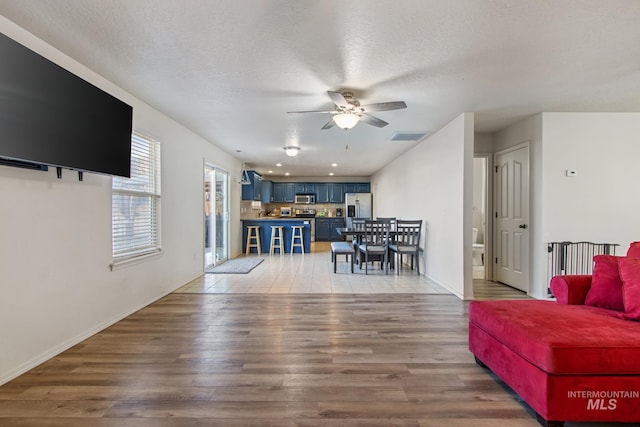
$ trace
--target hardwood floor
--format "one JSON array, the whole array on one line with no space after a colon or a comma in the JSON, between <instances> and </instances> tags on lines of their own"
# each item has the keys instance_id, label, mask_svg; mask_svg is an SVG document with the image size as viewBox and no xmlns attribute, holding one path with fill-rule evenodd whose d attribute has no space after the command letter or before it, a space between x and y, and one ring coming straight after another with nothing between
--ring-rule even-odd
<instances>
[{"instance_id":1,"label":"hardwood floor","mask_svg":"<svg viewBox=\"0 0 640 427\"><path fill-rule=\"evenodd\" d=\"M500 283L483 280L476 280L473 281L474 289L474 299L479 300L513 299L532 299L524 292L509 286Z\"/></svg>"},{"instance_id":2,"label":"hardwood floor","mask_svg":"<svg viewBox=\"0 0 640 427\"><path fill-rule=\"evenodd\" d=\"M0 388L0 426L135 426L318 426L527 427L539 426L530 410L491 373L476 365L467 347L467 303L450 294L337 294L175 293L165 297L90 338ZM566 423L569 427L588 424Z\"/></svg>"}]
</instances>

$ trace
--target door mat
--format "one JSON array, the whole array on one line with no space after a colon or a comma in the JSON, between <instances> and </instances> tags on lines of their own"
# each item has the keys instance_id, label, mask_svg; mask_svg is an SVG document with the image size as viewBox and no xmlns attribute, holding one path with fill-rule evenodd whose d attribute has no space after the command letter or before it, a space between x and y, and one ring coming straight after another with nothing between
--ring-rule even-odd
<instances>
[{"instance_id":1,"label":"door mat","mask_svg":"<svg viewBox=\"0 0 640 427\"><path fill-rule=\"evenodd\" d=\"M263 258L249 257L245 257L241 258L237 258L229 260L217 266L208 269L205 273L214 274L247 274L257 266L265 260Z\"/></svg>"}]
</instances>

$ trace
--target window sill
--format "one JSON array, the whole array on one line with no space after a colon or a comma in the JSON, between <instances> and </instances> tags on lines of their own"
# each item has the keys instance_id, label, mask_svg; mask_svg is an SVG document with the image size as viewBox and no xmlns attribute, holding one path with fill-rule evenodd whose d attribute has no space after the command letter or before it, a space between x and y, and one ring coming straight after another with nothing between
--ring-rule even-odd
<instances>
[{"instance_id":1,"label":"window sill","mask_svg":"<svg viewBox=\"0 0 640 427\"><path fill-rule=\"evenodd\" d=\"M115 260L109 265L111 271L115 271L145 262L163 254L165 252L161 249L154 252L130 257L125 259Z\"/></svg>"}]
</instances>

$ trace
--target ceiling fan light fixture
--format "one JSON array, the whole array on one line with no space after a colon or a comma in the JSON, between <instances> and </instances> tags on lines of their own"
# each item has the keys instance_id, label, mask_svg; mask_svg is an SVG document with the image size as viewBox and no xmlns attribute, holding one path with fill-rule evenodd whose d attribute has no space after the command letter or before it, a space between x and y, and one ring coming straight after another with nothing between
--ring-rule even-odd
<instances>
[{"instance_id":1,"label":"ceiling fan light fixture","mask_svg":"<svg viewBox=\"0 0 640 427\"><path fill-rule=\"evenodd\" d=\"M300 149L300 147L294 146L286 146L288 147L284 147L285 152L287 156L291 157L295 157L298 153Z\"/></svg>"},{"instance_id":2,"label":"ceiling fan light fixture","mask_svg":"<svg viewBox=\"0 0 640 427\"><path fill-rule=\"evenodd\" d=\"M334 115L333 119L337 126L345 130L348 130L352 128L357 124L361 117L352 113L342 113Z\"/></svg>"}]
</instances>

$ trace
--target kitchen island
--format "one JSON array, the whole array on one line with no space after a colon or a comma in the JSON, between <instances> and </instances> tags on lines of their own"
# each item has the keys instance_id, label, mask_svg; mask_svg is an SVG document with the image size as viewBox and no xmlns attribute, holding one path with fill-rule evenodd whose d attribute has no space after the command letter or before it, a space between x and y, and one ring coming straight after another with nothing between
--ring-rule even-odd
<instances>
[{"instance_id":1,"label":"kitchen island","mask_svg":"<svg viewBox=\"0 0 640 427\"><path fill-rule=\"evenodd\" d=\"M292 232L291 227L298 225L304 226L303 232L304 248L304 252L311 253L311 225L309 219L301 218L274 218L264 217L266 218L246 219L241 220L242 224L242 248L243 252L246 247L247 239L247 226L260 226L259 232L261 245L261 250L263 254L269 254L271 234L271 226L283 226L283 242L286 254L291 252L291 240ZM297 247L294 253L299 253L301 248ZM252 248L250 253L257 253L256 249Z\"/></svg>"}]
</instances>

